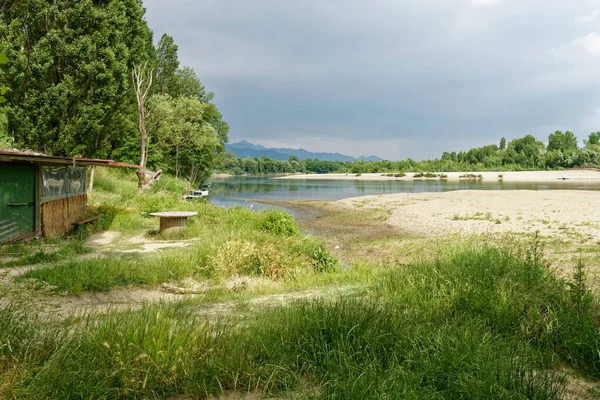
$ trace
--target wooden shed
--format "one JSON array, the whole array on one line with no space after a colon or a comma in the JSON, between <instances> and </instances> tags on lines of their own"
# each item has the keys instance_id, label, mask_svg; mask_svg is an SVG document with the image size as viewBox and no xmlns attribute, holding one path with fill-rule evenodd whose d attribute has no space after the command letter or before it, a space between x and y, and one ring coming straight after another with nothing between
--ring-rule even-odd
<instances>
[{"instance_id":1,"label":"wooden shed","mask_svg":"<svg viewBox=\"0 0 600 400\"><path fill-rule=\"evenodd\" d=\"M127 164L106 160L49 156L41 153L0 150L0 243L21 238L29 238L39 236L54 236L62 234L72 229L72 223L81 220L85 217L87 202L86 166L97 166L138 168L137 165Z\"/></svg>"}]
</instances>

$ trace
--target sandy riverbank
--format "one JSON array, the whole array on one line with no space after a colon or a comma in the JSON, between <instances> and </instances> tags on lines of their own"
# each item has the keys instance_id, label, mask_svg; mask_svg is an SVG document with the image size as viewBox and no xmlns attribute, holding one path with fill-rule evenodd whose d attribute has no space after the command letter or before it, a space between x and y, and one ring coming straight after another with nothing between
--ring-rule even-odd
<instances>
[{"instance_id":1,"label":"sandy riverbank","mask_svg":"<svg viewBox=\"0 0 600 400\"><path fill-rule=\"evenodd\" d=\"M470 174L481 175L482 181L497 181L501 178L503 181L524 182L529 182L533 181L542 182L572 181L577 182L597 182L600 184L600 170L564 170L560 171L526 171L504 172L477 172L473 173L455 172L440 173L447 176L447 180L460 180L461 175ZM298 180L306 179L311 180L352 180L367 181L414 180L414 173L407 173L405 177L392 177L384 176L380 173L374 174L364 174L357 176L354 174L315 174L293 175L282 177L272 178L275 179ZM420 179L435 180L440 178L417 178Z\"/></svg>"},{"instance_id":2,"label":"sandy riverbank","mask_svg":"<svg viewBox=\"0 0 600 400\"><path fill-rule=\"evenodd\" d=\"M544 236L594 243L600 241L600 213L597 208L600 203L600 192L568 190L538 191L519 190L515 191L475 191L470 190L438 193L403 193L360 197L340 200L333 204L344 208L357 209L375 208L389 213L387 223L403 231L429 235L453 233L517 232L532 233L538 230Z\"/></svg>"}]
</instances>

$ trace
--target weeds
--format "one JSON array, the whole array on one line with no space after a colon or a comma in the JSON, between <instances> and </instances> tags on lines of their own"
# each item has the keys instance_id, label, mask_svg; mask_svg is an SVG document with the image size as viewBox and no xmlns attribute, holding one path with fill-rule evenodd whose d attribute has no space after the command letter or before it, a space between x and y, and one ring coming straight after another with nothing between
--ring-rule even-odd
<instances>
[{"instance_id":1,"label":"weeds","mask_svg":"<svg viewBox=\"0 0 600 400\"><path fill-rule=\"evenodd\" d=\"M107 210L102 226L130 230L151 227L155 222L142 214L156 206L194 209L200 214L176 238L197 238L185 247L145 256L115 256L81 259L71 257L83 249L77 243L65 250L66 260L50 260L47 265L23 276L35 285L56 285L56 290L74 293L104 290L123 284L151 284L189 277L261 276L294 281L293 285L336 284L361 280L365 288L332 300L306 300L249 314L247 304L241 303L238 314L209 319L197 311L203 302L192 299L170 304L151 304L137 311L113 312L63 322L39 318L22 304L0 307L0 397L32 399L89 398L201 398L236 391L288 397L355 399L404 398L504 398L559 399L563 395L565 379L553 370L565 364L588 376L600 378L599 304L586 286L585 267L580 259L569 282L551 275L538 237L527 248L478 240L447 246L431 257L405 265L387 265L376 270L372 265L358 265L355 276L346 272L317 240L300 235L296 223L283 212L256 213L238 208L224 210L209 205L180 203L174 194L157 189L145 198L135 193L135 181L113 182L100 172L97 184L98 207ZM492 215L481 214L476 217L492 220Z\"/></svg>"},{"instance_id":2,"label":"weeds","mask_svg":"<svg viewBox=\"0 0 600 400\"><path fill-rule=\"evenodd\" d=\"M305 394L323 398L381 398L396 392L407 398L522 398L561 399L564 381L560 374L543 372L562 362L593 376L600 374L597 348L599 336L597 329L597 308L593 301L580 301L586 292L582 274L577 272L574 290L548 273L537 244L525 252L487 245L448 248L433 259L384 273L370 287L368 297L346 297L331 301L321 300L303 301L261 312L250 319L209 323L194 313L193 303L148 306L142 310L86 319L69 337L57 335L61 341L37 352L38 340L27 351L37 356L29 361L28 377L19 381L17 393L26 398L207 396L229 391L257 391L274 395L285 393ZM15 359L21 363L24 352ZM17 333L27 341L29 336Z\"/></svg>"},{"instance_id":3,"label":"weeds","mask_svg":"<svg viewBox=\"0 0 600 400\"><path fill-rule=\"evenodd\" d=\"M84 246L82 240L72 238L68 240L62 240L55 245L44 243L40 243L27 245L16 245L11 248L5 245L6 252L3 254L18 256L13 260L3 262L2 267L8 267L26 265L53 264L52 263L89 252Z\"/></svg>"},{"instance_id":4,"label":"weeds","mask_svg":"<svg viewBox=\"0 0 600 400\"><path fill-rule=\"evenodd\" d=\"M436 178L440 176L442 176L438 174L429 172L418 172L413 175L413 178Z\"/></svg>"},{"instance_id":5,"label":"weeds","mask_svg":"<svg viewBox=\"0 0 600 400\"><path fill-rule=\"evenodd\" d=\"M463 174L459 176L459 179L468 180L482 180L483 178L481 174L477 174L469 173L467 174Z\"/></svg>"}]
</instances>

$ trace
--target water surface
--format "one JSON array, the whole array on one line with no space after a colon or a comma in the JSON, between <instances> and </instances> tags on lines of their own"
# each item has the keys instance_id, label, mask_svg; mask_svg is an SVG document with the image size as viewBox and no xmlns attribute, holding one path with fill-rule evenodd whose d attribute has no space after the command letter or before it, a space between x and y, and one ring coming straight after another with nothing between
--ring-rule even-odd
<instances>
[{"instance_id":1,"label":"water surface","mask_svg":"<svg viewBox=\"0 0 600 400\"><path fill-rule=\"evenodd\" d=\"M600 185L592 182L575 182L563 181L551 182L471 181L421 180L403 181L399 180L379 181L327 180L325 174L323 179L274 179L266 177L235 177L215 180L210 192L210 201L216 205L229 207L235 205L239 205L259 209L267 206L256 201L338 200L345 198L381 194L404 193L441 192L460 190L600 190Z\"/></svg>"}]
</instances>

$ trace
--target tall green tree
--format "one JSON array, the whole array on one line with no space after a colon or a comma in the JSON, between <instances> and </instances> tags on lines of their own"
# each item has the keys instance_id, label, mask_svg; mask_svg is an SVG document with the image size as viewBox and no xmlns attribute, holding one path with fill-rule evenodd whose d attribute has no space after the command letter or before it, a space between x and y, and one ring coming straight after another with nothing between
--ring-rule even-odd
<instances>
[{"instance_id":1,"label":"tall green tree","mask_svg":"<svg viewBox=\"0 0 600 400\"><path fill-rule=\"evenodd\" d=\"M0 15L0 45L12 61L6 71L6 82L11 91L8 103L8 130L19 146L41 150L58 155L106 157L125 138L136 134L136 108L130 77L133 64L153 58L152 34L144 19L144 10L140 0L107 0L103 1L83 0L15 0Z\"/></svg>"},{"instance_id":2,"label":"tall green tree","mask_svg":"<svg viewBox=\"0 0 600 400\"><path fill-rule=\"evenodd\" d=\"M561 131L557 131L554 133L549 135L548 142L547 151L560 151L564 154L568 154L573 152L577 150L577 140L573 132L567 131L564 133Z\"/></svg>"},{"instance_id":3,"label":"tall green tree","mask_svg":"<svg viewBox=\"0 0 600 400\"><path fill-rule=\"evenodd\" d=\"M211 108L211 104L205 103L194 97L178 97L174 98L168 95L155 95L148 101L149 115L146 121L146 128L153 142L150 146L150 160L155 166L163 168L177 176L186 176L192 184L199 178L209 176L223 148L220 137L215 129L206 119L206 111Z\"/></svg>"},{"instance_id":4,"label":"tall green tree","mask_svg":"<svg viewBox=\"0 0 600 400\"><path fill-rule=\"evenodd\" d=\"M597 150L600 145L600 132L592 132L594 133L590 133L587 140L584 140L584 142L586 149Z\"/></svg>"},{"instance_id":5,"label":"tall green tree","mask_svg":"<svg viewBox=\"0 0 600 400\"><path fill-rule=\"evenodd\" d=\"M167 34L163 34L158 43L156 49L156 80L156 90L161 94L177 95L172 91L176 90L177 80L175 73L179 67L178 52L178 47L175 43L173 37Z\"/></svg>"},{"instance_id":6,"label":"tall green tree","mask_svg":"<svg viewBox=\"0 0 600 400\"><path fill-rule=\"evenodd\" d=\"M169 94L174 97L194 97L199 99L204 102L211 102L215 95L211 92L207 92L204 86L200 81L192 68L185 66L184 67L177 69L174 74L173 84L170 89Z\"/></svg>"}]
</instances>

